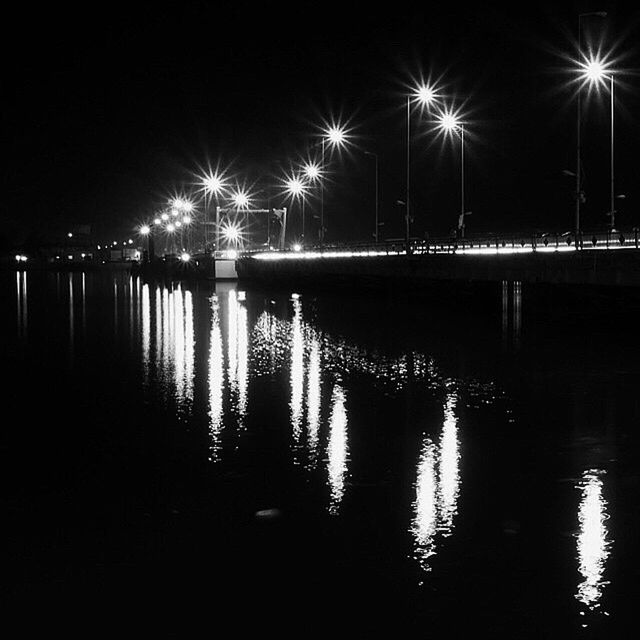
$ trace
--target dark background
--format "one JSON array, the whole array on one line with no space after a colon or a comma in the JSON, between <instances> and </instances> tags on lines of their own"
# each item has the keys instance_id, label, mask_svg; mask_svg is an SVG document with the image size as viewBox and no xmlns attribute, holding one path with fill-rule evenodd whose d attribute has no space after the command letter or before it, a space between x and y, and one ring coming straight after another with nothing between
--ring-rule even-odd
<instances>
[{"instance_id":1,"label":"dark background","mask_svg":"<svg viewBox=\"0 0 640 640\"><path fill-rule=\"evenodd\" d=\"M640 223L634 152L638 142L637 107L639 12L619 2L530 3L507 9L489 3L463 4L271 4L257 7L247 3L194 2L172 5L131 6L115 4L14 9L6 21L3 41L4 187L0 204L5 240L14 241L33 231L44 235L67 225L93 223L97 241L128 235L173 193L194 181L193 174L209 163L230 168L240 181L258 188L276 180L315 140L323 119L343 117L353 128L353 149L334 160L325 203L327 239L368 239L373 231L374 194L373 161L361 151L374 151L380 156L381 216L386 237L403 235L402 209L394 202L405 197L405 104L407 89L419 77L438 79L449 99L464 108L469 134L467 149L469 232L533 228L567 230L573 226L573 181L561 172L575 167L576 87L567 57L575 56L578 12L608 11L608 17L583 19L584 42L602 42L624 74L618 80L616 119L616 192L626 194L616 221L621 228ZM412 160L414 233L446 234L455 225L459 206L459 144L441 141L415 115ZM584 155L586 202L582 227L603 227L607 221L609 178L609 104L607 93L592 97L585 111Z\"/></svg>"}]
</instances>

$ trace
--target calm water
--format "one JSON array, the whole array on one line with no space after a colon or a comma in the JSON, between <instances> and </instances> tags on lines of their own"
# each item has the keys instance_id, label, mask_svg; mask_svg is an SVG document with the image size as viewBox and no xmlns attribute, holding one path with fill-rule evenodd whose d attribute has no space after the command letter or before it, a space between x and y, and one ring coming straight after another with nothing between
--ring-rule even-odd
<instances>
[{"instance_id":1,"label":"calm water","mask_svg":"<svg viewBox=\"0 0 640 640\"><path fill-rule=\"evenodd\" d=\"M267 291L222 284L146 282L122 273L6 273L0 274L3 289L2 342L5 366L3 448L6 526L4 599L15 608L70 610L75 624L86 615L92 622L125 618L147 627L205 619L212 633L226 625L251 631L305 634L320 629L329 633L405 630L421 637L450 637L481 630L493 637L613 637L634 615L640 566L638 550L640 482L637 319L635 312L557 312L539 303L521 283L504 283L475 296L432 293L409 299L398 295Z\"/></svg>"}]
</instances>

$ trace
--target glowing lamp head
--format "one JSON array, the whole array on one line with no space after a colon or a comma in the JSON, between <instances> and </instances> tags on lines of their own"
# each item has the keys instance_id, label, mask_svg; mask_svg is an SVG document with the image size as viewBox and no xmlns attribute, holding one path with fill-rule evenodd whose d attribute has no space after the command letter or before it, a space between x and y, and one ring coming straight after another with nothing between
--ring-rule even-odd
<instances>
[{"instance_id":1,"label":"glowing lamp head","mask_svg":"<svg viewBox=\"0 0 640 640\"><path fill-rule=\"evenodd\" d=\"M441 130L449 133L457 131L461 128L462 124L459 118L453 113L449 111L444 111L438 118L438 126Z\"/></svg>"},{"instance_id":2,"label":"glowing lamp head","mask_svg":"<svg viewBox=\"0 0 640 640\"><path fill-rule=\"evenodd\" d=\"M611 69L608 68L605 59L597 57L590 57L580 64L580 77L591 85L604 84L609 75L611 75Z\"/></svg>"},{"instance_id":3,"label":"glowing lamp head","mask_svg":"<svg viewBox=\"0 0 640 640\"><path fill-rule=\"evenodd\" d=\"M285 184L286 186L286 193L292 197L297 198L305 194L306 188L303 182L298 178L291 178L286 180Z\"/></svg>"},{"instance_id":4,"label":"glowing lamp head","mask_svg":"<svg viewBox=\"0 0 640 640\"><path fill-rule=\"evenodd\" d=\"M166 226L166 228L167 232L171 233L174 232L176 227L175 226L173 223L171 223Z\"/></svg>"},{"instance_id":5,"label":"glowing lamp head","mask_svg":"<svg viewBox=\"0 0 640 640\"><path fill-rule=\"evenodd\" d=\"M294 252L300 252L302 248L302 246L298 243L297 243L293 245L293 248Z\"/></svg>"},{"instance_id":6,"label":"glowing lamp head","mask_svg":"<svg viewBox=\"0 0 640 640\"><path fill-rule=\"evenodd\" d=\"M143 225L140 229L140 233L143 235L148 235L150 232L150 227L147 225Z\"/></svg>"},{"instance_id":7,"label":"glowing lamp head","mask_svg":"<svg viewBox=\"0 0 640 640\"><path fill-rule=\"evenodd\" d=\"M426 85L422 85L415 89L414 95L415 99L423 106L427 106L433 103L437 97L435 91L431 86Z\"/></svg>"},{"instance_id":8,"label":"glowing lamp head","mask_svg":"<svg viewBox=\"0 0 640 640\"><path fill-rule=\"evenodd\" d=\"M186 213L190 213L193 211L194 207L193 203L189 200L183 200L183 205L182 203L181 211Z\"/></svg>"},{"instance_id":9,"label":"glowing lamp head","mask_svg":"<svg viewBox=\"0 0 640 640\"><path fill-rule=\"evenodd\" d=\"M184 216L182 220L182 223L186 225L190 224L192 220L190 216L186 215L188 216Z\"/></svg>"},{"instance_id":10,"label":"glowing lamp head","mask_svg":"<svg viewBox=\"0 0 640 640\"><path fill-rule=\"evenodd\" d=\"M315 181L320 178L320 168L318 164L312 163L306 163L303 167L304 175L310 180Z\"/></svg>"},{"instance_id":11,"label":"glowing lamp head","mask_svg":"<svg viewBox=\"0 0 640 640\"><path fill-rule=\"evenodd\" d=\"M189 262L189 261L191 258L190 254L186 252L183 252L180 257L183 262Z\"/></svg>"},{"instance_id":12,"label":"glowing lamp head","mask_svg":"<svg viewBox=\"0 0 640 640\"><path fill-rule=\"evenodd\" d=\"M182 222L178 220L176 220L175 223L174 222L176 228L180 228L182 226Z\"/></svg>"},{"instance_id":13,"label":"glowing lamp head","mask_svg":"<svg viewBox=\"0 0 640 640\"><path fill-rule=\"evenodd\" d=\"M167 221L169 219L169 215L167 213L163 213L161 216L161 220L163 221Z\"/></svg>"},{"instance_id":14,"label":"glowing lamp head","mask_svg":"<svg viewBox=\"0 0 640 640\"><path fill-rule=\"evenodd\" d=\"M239 191L234 194L232 199L237 208L246 208L249 203L249 199L247 195L243 192Z\"/></svg>"},{"instance_id":15,"label":"glowing lamp head","mask_svg":"<svg viewBox=\"0 0 640 640\"><path fill-rule=\"evenodd\" d=\"M175 208L171 209L171 215L175 217L177 217L178 216L180 212L178 208Z\"/></svg>"},{"instance_id":16,"label":"glowing lamp head","mask_svg":"<svg viewBox=\"0 0 640 640\"><path fill-rule=\"evenodd\" d=\"M226 240L230 242L237 242L240 237L240 232L237 226L230 225L223 229L223 234Z\"/></svg>"},{"instance_id":17,"label":"glowing lamp head","mask_svg":"<svg viewBox=\"0 0 640 640\"><path fill-rule=\"evenodd\" d=\"M344 145L346 141L346 133L344 127L340 126L333 125L326 130L325 136L330 145L334 147L340 147Z\"/></svg>"},{"instance_id":18,"label":"glowing lamp head","mask_svg":"<svg viewBox=\"0 0 640 640\"><path fill-rule=\"evenodd\" d=\"M217 174L211 174L206 176L201 180L202 188L207 195L219 195L224 189L225 183L221 176Z\"/></svg>"},{"instance_id":19,"label":"glowing lamp head","mask_svg":"<svg viewBox=\"0 0 640 640\"><path fill-rule=\"evenodd\" d=\"M162 221L160 218L155 218L154 221L154 225L160 225Z\"/></svg>"}]
</instances>

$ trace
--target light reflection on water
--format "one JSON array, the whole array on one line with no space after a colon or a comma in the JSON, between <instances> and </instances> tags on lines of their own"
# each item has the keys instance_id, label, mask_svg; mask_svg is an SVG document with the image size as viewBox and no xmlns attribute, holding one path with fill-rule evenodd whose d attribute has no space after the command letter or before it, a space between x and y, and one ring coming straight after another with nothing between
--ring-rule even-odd
<instances>
[{"instance_id":1,"label":"light reflection on water","mask_svg":"<svg viewBox=\"0 0 640 640\"><path fill-rule=\"evenodd\" d=\"M460 480L460 458L457 419L455 414L456 394L450 391L446 397L444 407L444 419L438 447L430 435L424 437L418 463L415 486L414 515L410 530L414 537L416 550L415 557L425 571L430 571L429 558L436 553L436 535L440 533L444 539L453 533L458 500Z\"/></svg>"},{"instance_id":2,"label":"light reflection on water","mask_svg":"<svg viewBox=\"0 0 640 640\"><path fill-rule=\"evenodd\" d=\"M603 579L606 561L609 555L611 542L608 535L606 523L608 518L606 501L603 496L603 471L596 469L589 469L584 472L581 481L577 487L582 492L578 513L579 529L577 537L578 569L583 579L578 586L576 597L588 610L594 610L600 607L603 589L607 582Z\"/></svg>"},{"instance_id":3,"label":"light reflection on water","mask_svg":"<svg viewBox=\"0 0 640 640\"><path fill-rule=\"evenodd\" d=\"M358 396L351 382L364 379L373 393L392 396L415 384L428 403L440 403L443 421L415 425L423 433L419 447L412 451L414 492L408 499L403 529L411 534L416 565L431 572L435 555L444 553L460 525L460 488L472 485L461 464L467 414L463 408L493 402L498 395L493 383L447 377L429 354L410 351L394 355L359 346L338 335L329 334L310 321L313 303L299 295L277 303L249 294L241 296L234 288L218 286L215 294L206 293L206 304L197 307L199 294L182 285L149 285L136 278L109 283L114 305L114 329L126 342L135 328L145 388L175 402L177 415L185 421L194 419L194 389L200 389L208 439L207 458L218 464L230 454L234 431L250 427L256 418L256 388L273 383L276 390L268 408L279 406L285 421L289 461L301 465L300 475L321 481L324 511L339 518L352 509L349 480L357 476L360 428L354 409ZM580 485L579 530L576 540L580 584L566 595L570 602L575 597L586 611L601 610L612 540L608 529L603 472L593 468L584 472ZM59 299L66 316L61 327L74 347L76 318L86 319L85 302L91 304L91 279L88 288L84 276L69 274L57 279ZM18 333L27 334L27 272L17 272L15 282ZM513 322L513 342L520 340L521 292L519 284L514 290L513 314L503 296L503 324L506 333ZM107 305L107 331L111 330L110 310ZM202 376L201 387L197 386L197 376ZM572 551L567 562L575 562Z\"/></svg>"}]
</instances>

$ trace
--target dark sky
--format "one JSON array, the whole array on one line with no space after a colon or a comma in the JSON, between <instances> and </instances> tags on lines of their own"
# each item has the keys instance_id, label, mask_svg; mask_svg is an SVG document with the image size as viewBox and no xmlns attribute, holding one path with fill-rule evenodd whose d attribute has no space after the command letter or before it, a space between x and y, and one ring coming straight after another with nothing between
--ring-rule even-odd
<instances>
[{"instance_id":1,"label":"dark sky","mask_svg":"<svg viewBox=\"0 0 640 640\"><path fill-rule=\"evenodd\" d=\"M572 182L561 171L575 165L575 106L564 56L575 52L577 13L605 9L608 17L584 19L584 40L601 41L619 57L616 66L627 71L620 79L616 112L616 167L618 192L627 194L618 216L619 225L639 223L635 152L639 142L638 105L640 12L614 2L532 3L509 10L486 3L425 3L365 3L253 4L201 2L140 7L112 4L44 8L26 5L5 22L3 85L5 185L1 206L4 229L18 237L30 230L84 222L93 224L99 237L126 233L208 162L230 166L241 181L266 185L306 149L323 118L341 115L352 124L355 148L332 162L333 175L325 203L329 238L369 238L373 225L373 162L362 150L375 151L380 157L381 213L388 236L402 235L402 214L394 202L405 197L405 88L421 74L438 79L450 100L465 108L469 137L467 148L469 231L539 228L570 229L573 221ZM415 114L412 158L415 233L446 234L455 224L459 203L459 145L442 143ZM608 96L590 99L585 116L585 226L604 225L609 181Z\"/></svg>"}]
</instances>

